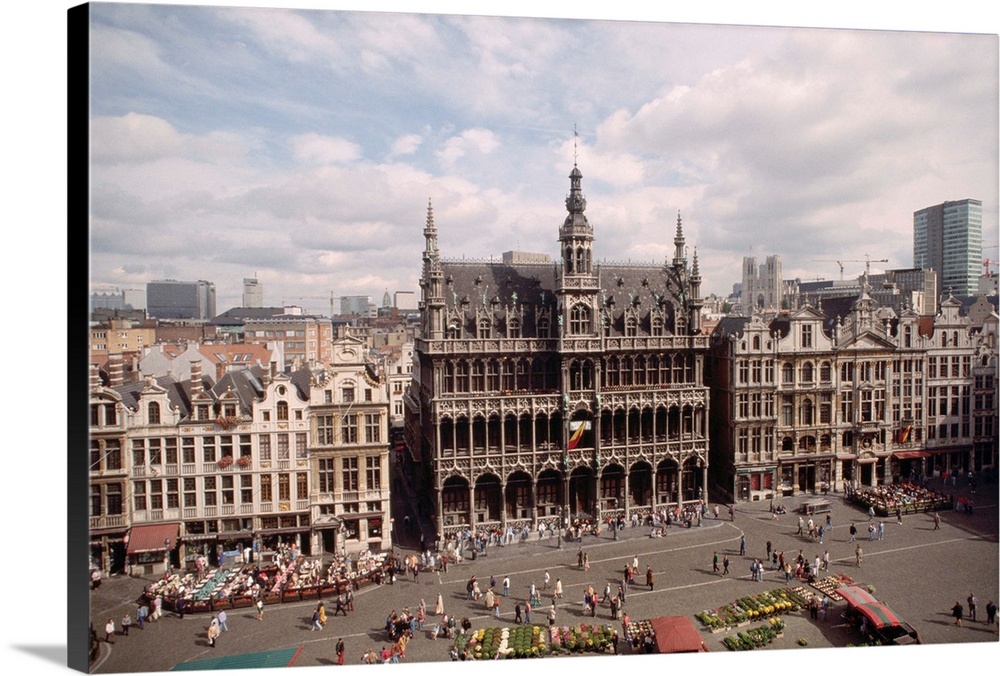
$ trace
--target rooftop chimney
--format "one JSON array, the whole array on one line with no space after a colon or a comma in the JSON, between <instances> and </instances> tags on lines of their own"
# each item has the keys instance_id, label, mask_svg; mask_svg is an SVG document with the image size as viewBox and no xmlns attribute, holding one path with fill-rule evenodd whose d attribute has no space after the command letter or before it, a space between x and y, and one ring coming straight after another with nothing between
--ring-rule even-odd
<instances>
[{"instance_id":1,"label":"rooftop chimney","mask_svg":"<svg viewBox=\"0 0 1000 676\"><path fill-rule=\"evenodd\" d=\"M96 364L91 363L89 366L89 382L91 390L96 390L101 387L102 383L100 375L99 366Z\"/></svg>"},{"instance_id":2,"label":"rooftop chimney","mask_svg":"<svg viewBox=\"0 0 1000 676\"><path fill-rule=\"evenodd\" d=\"M116 387L124 384L124 368L123 355L120 353L109 354L108 370L109 372L109 382L111 387Z\"/></svg>"},{"instance_id":3,"label":"rooftop chimney","mask_svg":"<svg viewBox=\"0 0 1000 676\"><path fill-rule=\"evenodd\" d=\"M191 379L190 388L192 397L202 393L203 389L201 364L200 360L191 360Z\"/></svg>"}]
</instances>

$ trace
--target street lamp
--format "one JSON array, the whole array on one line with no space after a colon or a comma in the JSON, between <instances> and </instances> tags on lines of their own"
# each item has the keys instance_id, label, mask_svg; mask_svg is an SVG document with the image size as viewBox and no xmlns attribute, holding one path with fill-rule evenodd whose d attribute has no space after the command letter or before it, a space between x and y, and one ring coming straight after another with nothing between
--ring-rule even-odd
<instances>
[{"instance_id":1,"label":"street lamp","mask_svg":"<svg viewBox=\"0 0 1000 676\"><path fill-rule=\"evenodd\" d=\"M564 506L560 505L559 512L559 520L557 524L557 547L560 551L563 549L562 542L562 535L563 513L563 507Z\"/></svg>"},{"instance_id":2,"label":"street lamp","mask_svg":"<svg viewBox=\"0 0 1000 676\"><path fill-rule=\"evenodd\" d=\"M614 513L612 517L611 525L613 533L613 540L616 541L618 540L618 519L617 506L618 502L617 497L614 501L615 509Z\"/></svg>"}]
</instances>

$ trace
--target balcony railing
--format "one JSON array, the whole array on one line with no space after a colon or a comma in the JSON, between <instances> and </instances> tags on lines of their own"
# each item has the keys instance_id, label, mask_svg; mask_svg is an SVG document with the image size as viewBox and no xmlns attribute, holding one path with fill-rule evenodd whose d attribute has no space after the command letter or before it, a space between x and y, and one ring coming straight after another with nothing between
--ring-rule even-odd
<instances>
[{"instance_id":1,"label":"balcony railing","mask_svg":"<svg viewBox=\"0 0 1000 676\"><path fill-rule=\"evenodd\" d=\"M90 528L93 529L125 527L125 515L103 515L101 516L94 516L90 517Z\"/></svg>"}]
</instances>

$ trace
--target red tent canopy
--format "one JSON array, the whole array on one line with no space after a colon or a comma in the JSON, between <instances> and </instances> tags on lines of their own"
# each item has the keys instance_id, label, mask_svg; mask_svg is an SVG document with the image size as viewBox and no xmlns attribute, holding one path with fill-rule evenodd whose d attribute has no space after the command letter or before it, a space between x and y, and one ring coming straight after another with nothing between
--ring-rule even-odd
<instances>
[{"instance_id":1,"label":"red tent canopy","mask_svg":"<svg viewBox=\"0 0 1000 676\"><path fill-rule=\"evenodd\" d=\"M655 636L657 652L661 654L684 652L709 652L699 632L687 616L663 616L649 620Z\"/></svg>"},{"instance_id":2,"label":"red tent canopy","mask_svg":"<svg viewBox=\"0 0 1000 676\"><path fill-rule=\"evenodd\" d=\"M876 604L880 602L863 588L856 586L846 585L836 589L839 595L844 598L848 605L854 608L864 604Z\"/></svg>"},{"instance_id":3,"label":"red tent canopy","mask_svg":"<svg viewBox=\"0 0 1000 676\"><path fill-rule=\"evenodd\" d=\"M901 626L902 622L900 618L892 611L884 605L879 603L869 603L857 606L857 610L868 619L868 620L874 627L879 628L894 626Z\"/></svg>"}]
</instances>

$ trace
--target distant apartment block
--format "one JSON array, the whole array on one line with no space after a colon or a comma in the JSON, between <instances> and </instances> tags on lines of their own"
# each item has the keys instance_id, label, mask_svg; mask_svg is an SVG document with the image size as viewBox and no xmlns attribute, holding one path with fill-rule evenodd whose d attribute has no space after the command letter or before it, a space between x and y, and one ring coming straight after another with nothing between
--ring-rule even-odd
<instances>
[{"instance_id":1,"label":"distant apartment block","mask_svg":"<svg viewBox=\"0 0 1000 676\"><path fill-rule=\"evenodd\" d=\"M933 269L938 273L940 294L971 295L976 293L982 265L982 201L973 199L950 201L916 211L913 218L913 265L918 268Z\"/></svg>"},{"instance_id":2,"label":"distant apartment block","mask_svg":"<svg viewBox=\"0 0 1000 676\"><path fill-rule=\"evenodd\" d=\"M216 313L216 291L214 283L202 280L194 282L186 282L174 280L160 280L147 283L147 306L149 315L161 319L212 319Z\"/></svg>"}]
</instances>

